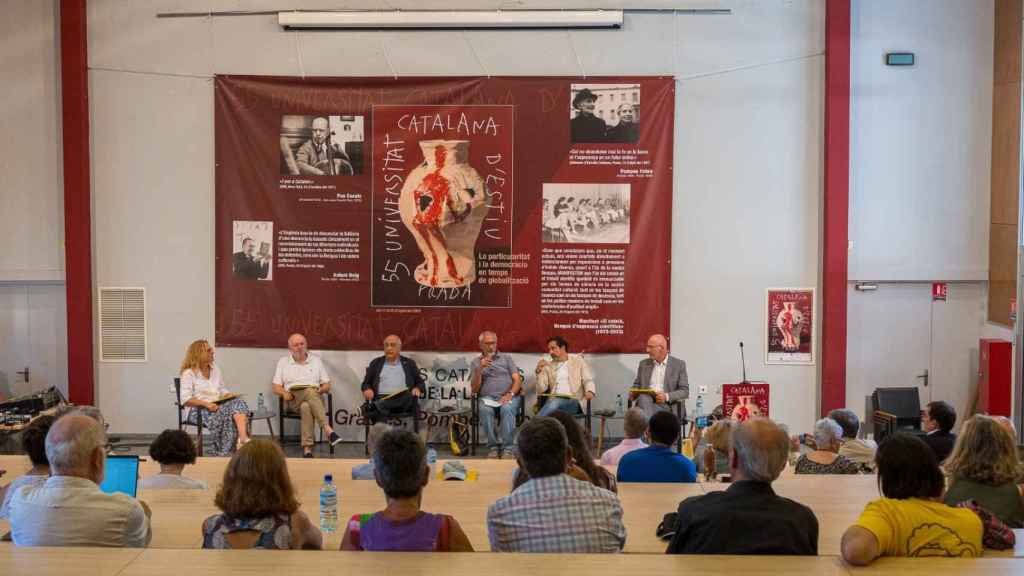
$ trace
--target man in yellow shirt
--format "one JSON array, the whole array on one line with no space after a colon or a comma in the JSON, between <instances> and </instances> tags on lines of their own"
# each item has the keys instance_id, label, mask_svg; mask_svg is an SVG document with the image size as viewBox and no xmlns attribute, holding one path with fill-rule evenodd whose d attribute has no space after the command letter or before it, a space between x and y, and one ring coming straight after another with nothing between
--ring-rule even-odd
<instances>
[{"instance_id":1,"label":"man in yellow shirt","mask_svg":"<svg viewBox=\"0 0 1024 576\"><path fill-rule=\"evenodd\" d=\"M841 547L844 560L853 565L868 565L878 556L938 557L976 557L981 555L983 528L980 518L970 509L949 507L940 501L944 488L944 477L932 451L921 439L905 433L896 433L881 443L876 456L879 482L884 497L869 503L859 518L844 534Z\"/></svg>"}]
</instances>

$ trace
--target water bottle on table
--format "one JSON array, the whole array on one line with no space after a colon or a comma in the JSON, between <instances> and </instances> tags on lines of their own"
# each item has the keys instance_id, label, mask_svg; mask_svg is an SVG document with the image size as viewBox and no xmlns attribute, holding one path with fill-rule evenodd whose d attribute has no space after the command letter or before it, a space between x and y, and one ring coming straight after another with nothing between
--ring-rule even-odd
<instances>
[{"instance_id":1,"label":"water bottle on table","mask_svg":"<svg viewBox=\"0 0 1024 576\"><path fill-rule=\"evenodd\" d=\"M265 406L264 396L263 393L259 393L257 399L257 412L262 413L264 412Z\"/></svg>"},{"instance_id":2,"label":"water bottle on table","mask_svg":"<svg viewBox=\"0 0 1024 576\"><path fill-rule=\"evenodd\" d=\"M703 399L702 395L698 395L696 401L695 422L698 429L706 428L708 424L707 419L704 414L703 407Z\"/></svg>"},{"instance_id":3,"label":"water bottle on table","mask_svg":"<svg viewBox=\"0 0 1024 576\"><path fill-rule=\"evenodd\" d=\"M326 474L320 492L320 530L325 533L332 533L336 531L338 522L338 513L337 490L333 482L333 474Z\"/></svg>"},{"instance_id":4,"label":"water bottle on table","mask_svg":"<svg viewBox=\"0 0 1024 576\"><path fill-rule=\"evenodd\" d=\"M623 401L622 394L618 394L616 402L616 416L624 416L624 406Z\"/></svg>"}]
</instances>

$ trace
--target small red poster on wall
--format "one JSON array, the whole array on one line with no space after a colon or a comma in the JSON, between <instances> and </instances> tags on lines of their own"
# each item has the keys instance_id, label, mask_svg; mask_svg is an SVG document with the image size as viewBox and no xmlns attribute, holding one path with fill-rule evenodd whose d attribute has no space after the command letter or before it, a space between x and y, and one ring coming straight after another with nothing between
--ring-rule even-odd
<instances>
[{"instance_id":1,"label":"small red poster on wall","mask_svg":"<svg viewBox=\"0 0 1024 576\"><path fill-rule=\"evenodd\" d=\"M937 282L932 284L932 297L933 301L946 301L948 294L948 283L943 283Z\"/></svg>"},{"instance_id":2,"label":"small red poster on wall","mask_svg":"<svg viewBox=\"0 0 1024 576\"><path fill-rule=\"evenodd\" d=\"M773 364L814 365L815 316L814 311L814 288L792 288L790 289L770 289L766 290L765 344L765 364Z\"/></svg>"},{"instance_id":3,"label":"small red poster on wall","mask_svg":"<svg viewBox=\"0 0 1024 576\"><path fill-rule=\"evenodd\" d=\"M755 417L769 418L769 383L742 383L740 384L726 384L722 386L723 404L723 414L735 421L742 422Z\"/></svg>"}]
</instances>

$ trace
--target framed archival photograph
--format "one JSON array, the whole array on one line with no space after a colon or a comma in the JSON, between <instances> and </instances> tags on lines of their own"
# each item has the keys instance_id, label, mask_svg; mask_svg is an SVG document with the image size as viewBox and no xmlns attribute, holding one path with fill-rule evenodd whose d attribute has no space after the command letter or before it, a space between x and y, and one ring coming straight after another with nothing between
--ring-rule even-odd
<instances>
[{"instance_id":1,"label":"framed archival photograph","mask_svg":"<svg viewBox=\"0 0 1024 576\"><path fill-rule=\"evenodd\" d=\"M765 339L766 344L765 357L765 364L798 365L813 365L815 361L815 338L816 328L815 305L815 288L768 288L766 292L765 321L764 326L766 330Z\"/></svg>"}]
</instances>

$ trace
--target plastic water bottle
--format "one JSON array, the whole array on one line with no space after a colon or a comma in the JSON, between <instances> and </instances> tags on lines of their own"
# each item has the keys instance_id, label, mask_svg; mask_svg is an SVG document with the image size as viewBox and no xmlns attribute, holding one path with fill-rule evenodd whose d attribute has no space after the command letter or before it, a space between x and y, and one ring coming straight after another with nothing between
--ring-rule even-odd
<instances>
[{"instance_id":1,"label":"plastic water bottle","mask_svg":"<svg viewBox=\"0 0 1024 576\"><path fill-rule=\"evenodd\" d=\"M427 450L426 458L428 465L430 469L430 473L431 479L436 475L437 451L432 447Z\"/></svg>"},{"instance_id":2,"label":"plastic water bottle","mask_svg":"<svg viewBox=\"0 0 1024 576\"><path fill-rule=\"evenodd\" d=\"M325 474L323 484L320 491L320 530L325 533L332 533L337 530L338 516L337 488L333 485L333 474Z\"/></svg>"},{"instance_id":3,"label":"plastic water bottle","mask_svg":"<svg viewBox=\"0 0 1024 576\"><path fill-rule=\"evenodd\" d=\"M702 395L698 395L696 402L696 407L695 420L697 428L705 428L707 425L706 418L704 417L703 404L703 399Z\"/></svg>"},{"instance_id":4,"label":"plastic water bottle","mask_svg":"<svg viewBox=\"0 0 1024 576\"><path fill-rule=\"evenodd\" d=\"M264 397L263 393L259 393L257 399L257 412L263 412L265 408L265 404Z\"/></svg>"},{"instance_id":5,"label":"plastic water bottle","mask_svg":"<svg viewBox=\"0 0 1024 576\"><path fill-rule=\"evenodd\" d=\"M624 416L624 409L623 398L621 394L618 394L616 402L616 416Z\"/></svg>"}]
</instances>

